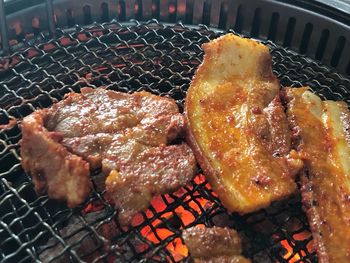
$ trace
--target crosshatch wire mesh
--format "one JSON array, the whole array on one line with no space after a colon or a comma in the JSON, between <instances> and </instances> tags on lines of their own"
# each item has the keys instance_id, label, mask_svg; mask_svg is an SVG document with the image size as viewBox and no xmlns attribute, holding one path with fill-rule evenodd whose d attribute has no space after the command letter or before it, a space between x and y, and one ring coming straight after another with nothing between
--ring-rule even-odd
<instances>
[{"instance_id":1,"label":"crosshatch wire mesh","mask_svg":"<svg viewBox=\"0 0 350 263\"><path fill-rule=\"evenodd\" d=\"M213 225L227 225L238 230L242 237L244 246L244 254L257 262L317 262L307 221L301 207L300 196L295 196L286 201L274 203L269 208L247 215L228 214L202 175L196 176L189 184L173 194L159 196L153 199L151 206L133 219L131 227L123 229L117 222L115 209L105 201L103 188L98 174L92 175L94 189L87 201L73 210L45 196L38 197L33 190L30 177L24 173L20 165L19 144L21 136L19 125L22 118L38 108L48 107L71 91L79 92L80 88L86 86L97 87L102 85L114 90L126 92L145 90L160 95L174 98L182 110L187 88L196 69L201 62L203 54L200 45L224 33L203 26L189 28L180 24L168 26L153 20L142 24L136 21L120 24L114 21L85 28L78 27L70 31L59 30L57 39L34 45L0 61L0 208L0 262L31 262L35 261L54 262L164 262L189 261L188 252L180 237L182 229L198 224ZM350 80L304 57L268 42L273 58L273 70L284 86L297 86L308 85L324 98L350 101Z\"/></svg>"}]
</instances>

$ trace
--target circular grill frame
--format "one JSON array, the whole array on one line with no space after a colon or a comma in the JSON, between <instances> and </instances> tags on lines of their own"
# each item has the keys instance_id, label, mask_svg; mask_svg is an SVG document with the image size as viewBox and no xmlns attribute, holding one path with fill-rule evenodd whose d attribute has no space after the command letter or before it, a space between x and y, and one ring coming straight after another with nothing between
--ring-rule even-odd
<instances>
[{"instance_id":1,"label":"circular grill frame","mask_svg":"<svg viewBox=\"0 0 350 263\"><path fill-rule=\"evenodd\" d=\"M101 23L114 19L119 22L124 22L134 19L146 21L152 18L164 23L174 23L182 21L185 25L193 25L203 24L208 26L225 30L232 28L237 32L265 41L269 40L307 56L335 69L340 73L350 74L350 50L345 48L350 38L350 4L342 1L326 0L173 0L78 0L74 1L62 0L10 0L5 3L0 0L0 32L3 40L0 56L12 53L31 44L37 40L48 39L55 36L57 28L62 28L89 25L94 21Z\"/></svg>"},{"instance_id":2,"label":"circular grill frame","mask_svg":"<svg viewBox=\"0 0 350 263\"><path fill-rule=\"evenodd\" d=\"M73 262L80 261L82 257L76 250L76 246L69 244L69 238L60 232L72 220L82 221L82 228L69 236L83 234L91 236L102 242L103 238L98 232L102 222L114 222L120 232L112 241L111 251L105 252L100 245L95 248L100 251L103 260L108 260L112 253L123 262L135 261L139 262L149 261L162 262L166 259L174 260L166 246L181 234L181 228L201 223L211 226L218 223L213 214L225 219L229 225L237 229L245 240L245 254L257 262L288 262L282 257L286 252L280 244L280 240L286 240L295 252L300 254L302 260L309 262L316 262L315 253L310 254L306 248L311 239L299 240L292 238L296 234L307 230L307 222L298 196L283 202L277 202L267 209L246 216L229 215L212 192L206 181L193 181L179 192L161 197L167 208L158 213L152 205L149 210L138 215L146 221L129 229L122 229L115 220L116 211L107 204L102 197L103 192L94 190L89 200L77 209L70 210L63 204L50 200L45 196L37 197L34 192L29 177L24 174L19 162L20 119L37 108L47 107L71 91L77 91L84 86L96 87L104 85L111 89L128 92L142 89L161 95L171 95L182 107L185 94L195 70L201 61L203 53L199 45L226 32L211 29L205 26L188 28L181 24L168 26L153 20L145 23L135 21L121 24L114 22L99 24L86 28L78 27L74 30L58 30L57 38L15 53L11 57L3 59L2 65L8 61L7 68L0 71L0 123L3 128L0 132L0 161L2 165L0 172L0 215L1 261L16 260L22 262L38 259L38 253L44 248L42 238L52 238L66 249L56 255L56 259L68 256ZM308 85L324 98L342 100L350 104L349 79L306 57L268 42L273 59L273 69L283 86L297 86ZM151 222L169 212L175 215L169 218L163 218L161 227L169 229L175 234L156 245L146 240L139 232L147 225L155 234L159 225L153 226ZM82 212L86 205L93 200L102 202L108 211L107 215L92 223L87 223L87 215ZM184 205L194 216L196 220L185 226L175 220L180 217L175 210ZM190 206L190 202L199 203L198 198L203 198L212 204L204 213L199 214ZM135 248L139 242L145 243L148 248L140 254ZM294 230L294 220L300 227ZM156 214L156 216L149 218L147 213ZM266 225L273 229L266 232ZM153 60L156 56L160 61Z\"/></svg>"}]
</instances>

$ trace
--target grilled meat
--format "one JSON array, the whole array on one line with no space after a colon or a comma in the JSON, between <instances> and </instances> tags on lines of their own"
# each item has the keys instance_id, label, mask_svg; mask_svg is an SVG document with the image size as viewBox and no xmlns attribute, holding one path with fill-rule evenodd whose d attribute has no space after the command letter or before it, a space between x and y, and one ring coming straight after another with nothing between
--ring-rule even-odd
<instances>
[{"instance_id":1,"label":"grilled meat","mask_svg":"<svg viewBox=\"0 0 350 263\"><path fill-rule=\"evenodd\" d=\"M183 230L182 236L191 256L195 262L233 262L242 263L249 262L251 261L240 255L242 253L241 240L238 234L235 230L226 228L216 227L208 228L199 225Z\"/></svg>"},{"instance_id":2,"label":"grilled meat","mask_svg":"<svg viewBox=\"0 0 350 263\"><path fill-rule=\"evenodd\" d=\"M227 209L232 212L247 213L267 206L273 201L281 199L293 193L296 189L294 178L298 170L302 167L302 163L292 151L290 155L291 142L288 124L279 96L279 82L272 72L271 67L271 57L267 47L252 40L242 38L229 34L203 45L205 53L204 60L195 75L187 94L185 112L187 120L187 139L195 154L197 159L205 174Z\"/></svg>"},{"instance_id":3,"label":"grilled meat","mask_svg":"<svg viewBox=\"0 0 350 263\"><path fill-rule=\"evenodd\" d=\"M171 99L166 98L153 95L147 92L138 92L131 94L124 93L103 89L81 88L81 94L75 93L71 93L62 101L53 105L49 110L51 116L47 119L46 126L47 130L54 130L63 134L65 138L80 137L88 135L101 133L112 134L125 131L128 128L138 127L146 131L152 130L156 134L157 144L165 143L174 136L174 130L181 129L181 126L173 127L172 123L173 119L181 118L176 103ZM175 132L176 137L179 132Z\"/></svg>"},{"instance_id":4,"label":"grilled meat","mask_svg":"<svg viewBox=\"0 0 350 263\"><path fill-rule=\"evenodd\" d=\"M301 177L302 185L301 189L304 207L307 213L318 255L319 262L350 262L350 137L349 125L350 121L350 114L345 102L323 101L306 88L295 89L291 88L286 90L286 97L288 101L288 117L295 132L295 142L299 155L303 157L306 167Z\"/></svg>"},{"instance_id":5,"label":"grilled meat","mask_svg":"<svg viewBox=\"0 0 350 263\"><path fill-rule=\"evenodd\" d=\"M189 251L192 257L198 258L200 257L205 258L209 258L218 256L229 255L237 255L241 254L242 250L241 245L241 240L238 234L235 230L226 228L218 227L215 226L211 228L209 228L202 226L199 225L183 230L182 236Z\"/></svg>"},{"instance_id":6,"label":"grilled meat","mask_svg":"<svg viewBox=\"0 0 350 263\"><path fill-rule=\"evenodd\" d=\"M123 224L128 223L137 212L147 208L153 196L157 194L162 194L174 191L187 183L189 179L193 176L196 162L192 152L185 143L180 145L176 145L152 147L144 150L137 155L137 157L132 159L111 172L106 181L106 189L116 205L120 208L119 221Z\"/></svg>"},{"instance_id":7,"label":"grilled meat","mask_svg":"<svg viewBox=\"0 0 350 263\"><path fill-rule=\"evenodd\" d=\"M40 194L47 192L50 198L62 200L65 200L70 207L74 207L84 201L91 189L91 182L89 176L89 164L80 157L69 152L60 142L62 139L62 134L54 131L49 131L44 127L45 120L48 116L48 110L39 110L25 118L22 122L22 134L21 149L22 165L23 169L31 174L36 191Z\"/></svg>"},{"instance_id":8,"label":"grilled meat","mask_svg":"<svg viewBox=\"0 0 350 263\"><path fill-rule=\"evenodd\" d=\"M175 139L182 135L184 122L175 101L145 92L139 92L132 94L122 93L101 89L82 88L81 94L71 93L62 101L47 109L37 111L23 120L22 125L23 137L21 149L23 168L31 174L38 193L48 192L49 196L53 198L67 200L68 206L73 207L82 202L89 193L91 186L89 171L100 167L105 175L111 174L106 181L107 191L112 201L120 208L121 224L127 224L135 213L142 209L147 207L152 195L174 190L187 182L194 175L196 162L191 150L186 144L176 145L168 145ZM139 201L138 207L133 205Z\"/></svg>"}]
</instances>

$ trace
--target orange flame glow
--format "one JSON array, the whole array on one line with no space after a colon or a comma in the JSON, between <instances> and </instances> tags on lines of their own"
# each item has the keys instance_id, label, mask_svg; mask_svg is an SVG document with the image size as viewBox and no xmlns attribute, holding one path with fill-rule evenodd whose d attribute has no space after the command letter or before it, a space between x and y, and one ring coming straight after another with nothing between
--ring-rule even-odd
<instances>
[{"instance_id":1,"label":"orange flame glow","mask_svg":"<svg viewBox=\"0 0 350 263\"><path fill-rule=\"evenodd\" d=\"M147 240L155 245L163 244L163 240L168 240L165 249L170 253L172 258L169 261L175 260L176 262L184 259L189 254L188 249L180 237L176 236L175 231L168 229L167 224L171 225L176 229L180 230L194 223L197 218L192 211L196 211L197 215L201 215L205 211L213 207L213 202L201 196L199 192L195 191L189 196L188 189L194 190L192 184L185 187L180 189L171 195L155 196L151 201L151 207L145 211L134 216L131 223L132 227L140 227L140 234ZM311 233L308 231L298 231L302 226L296 224L293 228L294 234L290 240L285 239L279 242L285 250L283 258L287 263L304 263L303 258L309 253L313 253L313 246L311 238ZM98 201L92 201L83 209L83 213L88 213L101 210L104 206L102 202ZM194 182L199 185L204 184L206 188L211 189L211 187L206 181L204 175L198 175L194 178ZM142 242L137 244L136 248L138 253L142 253L149 249L149 244ZM296 246L295 242L304 240L308 240L306 246L296 252L292 249ZM174 203L176 198L182 198L183 203L169 210L169 205ZM279 234L273 234L274 238L280 240ZM113 262L112 254L107 262ZM214 192L213 195L217 196Z\"/></svg>"},{"instance_id":2,"label":"orange flame glow","mask_svg":"<svg viewBox=\"0 0 350 263\"><path fill-rule=\"evenodd\" d=\"M152 223L141 228L140 234L155 245L161 243L162 240L173 237L174 239L168 243L165 248L170 252L175 261L179 261L188 256L188 249L181 239L178 237L174 238L176 233L168 229L164 226L164 222L170 222L175 219L178 225L176 226L180 229L193 223L196 219L193 210L197 212L199 216L205 209L209 208L214 204L209 200L201 197L199 193L195 192L191 195L184 196L187 192L186 188L181 188L170 196L170 195L155 196L151 202L151 206L155 209L148 209L142 214L138 214L133 218L132 223L133 226L139 226L145 221L145 217L152 220ZM178 206L170 211L166 211L168 205L174 202L174 196L178 198L183 198L183 205ZM204 175L197 175L194 179L195 183L202 184L206 182ZM147 245L141 245L138 250L143 250L147 249ZM161 214L158 218L153 218L155 212ZM190 185L186 186L191 189L194 188ZM210 188L208 183L206 187Z\"/></svg>"},{"instance_id":3,"label":"orange flame glow","mask_svg":"<svg viewBox=\"0 0 350 263\"><path fill-rule=\"evenodd\" d=\"M294 253L293 248L295 245L293 241L283 240L279 243L285 248L287 252L283 255L283 258L289 262L287 263L294 263L298 262L302 263L305 262L300 260L305 256L306 256L306 251L302 250L296 253ZM302 231L304 232L297 233L293 235L293 239L297 241L300 241L308 239L311 237L311 233L308 231ZM307 245L306 247L308 252L312 252L313 248L312 239Z\"/></svg>"},{"instance_id":4,"label":"orange flame glow","mask_svg":"<svg viewBox=\"0 0 350 263\"><path fill-rule=\"evenodd\" d=\"M100 201L92 201L87 204L83 210L83 213L86 214L92 212L94 212L102 210L104 208L104 204Z\"/></svg>"}]
</instances>

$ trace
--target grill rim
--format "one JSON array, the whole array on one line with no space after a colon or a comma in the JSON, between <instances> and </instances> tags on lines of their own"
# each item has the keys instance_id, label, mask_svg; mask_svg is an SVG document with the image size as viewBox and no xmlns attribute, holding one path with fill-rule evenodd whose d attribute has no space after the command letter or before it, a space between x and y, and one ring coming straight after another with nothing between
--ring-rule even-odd
<instances>
[{"instance_id":1,"label":"grill rim","mask_svg":"<svg viewBox=\"0 0 350 263\"><path fill-rule=\"evenodd\" d=\"M317 63L312 61L312 60L306 58L308 57L305 56L296 54L295 52L292 52L293 55L297 57L300 57L310 62L311 63ZM201 26L200 29L204 31L210 30L209 28L205 26ZM291 52L288 49L284 49L282 48L281 50L289 54ZM137 26L142 25L142 23L137 23L139 22L133 21L134 25ZM278 46L272 43L266 43L269 44L271 46L278 47ZM343 81L350 81L347 79L345 77ZM150 21L149 23L153 23L156 21L152 20L154 21ZM216 30L215 28L214 34L218 32ZM326 68L325 69L326 71L330 71ZM180 27L184 25L179 24ZM339 78L341 75L337 74ZM162 23L161 25L163 25ZM230 32L232 32L231 30ZM332 72L331 70L330 72ZM348 102L349 104L349 101Z\"/></svg>"},{"instance_id":2,"label":"grill rim","mask_svg":"<svg viewBox=\"0 0 350 263\"><path fill-rule=\"evenodd\" d=\"M0 17L7 21L8 27L2 22L3 30L0 30L4 40L10 40L11 44L6 41L0 51L0 56L6 56L19 49L23 49L37 38L42 39L47 39L55 36L57 28L78 25L83 26L82 11L80 10L83 6L91 6L91 18L85 21L117 20L123 22L136 18L141 21L146 21L153 18L163 22L175 23L181 21L187 25L197 25L201 23L214 27L226 30L232 28L236 31L251 37L256 37L261 40L266 40L271 37L265 31L272 18L272 14L279 14L279 19L276 20L280 27L287 28L286 18L296 18L295 28L294 32L284 32L284 29L277 29L271 40L299 52L304 53L328 66L335 68L342 73L350 74L350 53L340 45L331 44L344 39L350 41L350 12L350 3L324 0L233 0L220 0L216 1L206 0L136 0L74 1L74 5L67 0L41 0L41 3L19 11L18 5L25 0L12 1L4 3L8 6L13 6L12 11L16 10L17 12L5 15L6 6L0 7ZM311 37L305 40L303 45L299 45L307 23L310 23L316 27L309 33ZM38 17L41 22L38 28L30 26L32 17ZM322 28L322 33L330 33L330 41L323 41L319 34ZM123 3L123 16L116 12L118 3ZM107 4L107 16L104 17L100 4ZM253 10L262 9L263 16L255 16ZM171 4L176 8L173 16L168 10ZM64 16L70 9L73 15L72 19ZM258 36L254 36L255 28L260 28L263 32L258 32ZM190 6L192 11L189 15L184 13ZM155 3L157 11L153 12L151 6ZM179 7L185 3L185 10L180 11ZM59 17L57 26L55 22L55 17ZM136 3L140 8L134 11ZM24 38L30 32L29 39ZM242 25L241 18L245 19ZM22 23L22 29L18 26ZM317 48L321 51L316 53ZM34 0L34 4L39 2ZM290 39L286 40L287 35Z\"/></svg>"}]
</instances>

